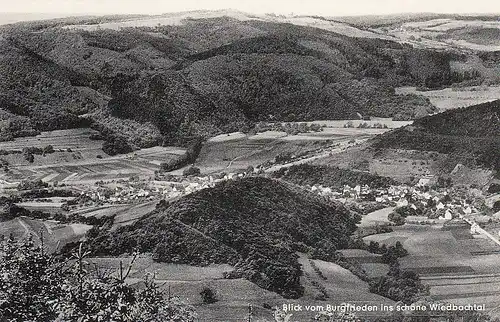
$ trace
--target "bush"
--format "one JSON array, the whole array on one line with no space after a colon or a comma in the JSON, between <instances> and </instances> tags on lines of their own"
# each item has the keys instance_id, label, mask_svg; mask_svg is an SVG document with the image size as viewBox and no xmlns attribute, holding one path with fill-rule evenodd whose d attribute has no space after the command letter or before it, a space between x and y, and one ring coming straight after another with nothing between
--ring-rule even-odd
<instances>
[{"instance_id":1,"label":"bush","mask_svg":"<svg viewBox=\"0 0 500 322\"><path fill-rule=\"evenodd\" d=\"M112 135L107 135L106 140L103 144L102 148L105 153L111 156L119 154L123 154L132 152L134 150L133 149L128 142L127 139L121 136L112 134Z\"/></svg>"},{"instance_id":2,"label":"bush","mask_svg":"<svg viewBox=\"0 0 500 322\"><path fill-rule=\"evenodd\" d=\"M17 187L18 190L30 190L47 188L48 187L48 183L44 182L41 180L36 180L32 181L28 180L22 180Z\"/></svg>"},{"instance_id":3,"label":"bush","mask_svg":"<svg viewBox=\"0 0 500 322\"><path fill-rule=\"evenodd\" d=\"M43 155L48 154L56 152L55 151L52 145L48 145L46 146L42 149L42 153Z\"/></svg>"},{"instance_id":4,"label":"bush","mask_svg":"<svg viewBox=\"0 0 500 322\"><path fill-rule=\"evenodd\" d=\"M187 322L194 321L196 317L194 310L175 299L165 299L151 276L144 279L144 287L139 290L129 286L125 281L136 257L129 263L128 269L121 268L116 277L99 272L99 267L90 267L85 258L87 254L81 245L72 258L72 266L68 267L67 262L51 255L42 248L34 243L32 238L20 242L10 238L2 241L2 251L0 255L0 317L2 321L113 321L172 321Z\"/></svg>"},{"instance_id":5,"label":"bush","mask_svg":"<svg viewBox=\"0 0 500 322\"><path fill-rule=\"evenodd\" d=\"M402 271L399 269L399 265L396 260L391 266L389 271L386 276L378 277L370 282L370 292L378 294L387 297L396 301L401 301L406 304L411 304L421 297L428 294L428 287L421 283L419 275L412 271Z\"/></svg>"},{"instance_id":6,"label":"bush","mask_svg":"<svg viewBox=\"0 0 500 322\"><path fill-rule=\"evenodd\" d=\"M214 303L218 301L217 295L216 291L209 287L205 287L200 293L203 303L208 304Z\"/></svg>"},{"instance_id":7,"label":"bush","mask_svg":"<svg viewBox=\"0 0 500 322\"><path fill-rule=\"evenodd\" d=\"M388 215L388 220L399 226L405 224L405 217L401 216L402 215L396 212L393 212Z\"/></svg>"},{"instance_id":8,"label":"bush","mask_svg":"<svg viewBox=\"0 0 500 322\"><path fill-rule=\"evenodd\" d=\"M197 167L191 166L183 171L183 175L185 176L189 176L196 175L200 174L200 169Z\"/></svg>"},{"instance_id":9,"label":"bush","mask_svg":"<svg viewBox=\"0 0 500 322\"><path fill-rule=\"evenodd\" d=\"M494 183L490 185L487 192L491 194L494 194L500 192L500 184L499 184Z\"/></svg>"}]
</instances>

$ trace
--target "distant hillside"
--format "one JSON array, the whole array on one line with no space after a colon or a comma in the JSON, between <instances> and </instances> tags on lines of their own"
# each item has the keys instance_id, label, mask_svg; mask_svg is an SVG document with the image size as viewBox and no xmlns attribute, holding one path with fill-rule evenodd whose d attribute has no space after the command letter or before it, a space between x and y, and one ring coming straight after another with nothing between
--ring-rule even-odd
<instances>
[{"instance_id":1,"label":"distant hillside","mask_svg":"<svg viewBox=\"0 0 500 322\"><path fill-rule=\"evenodd\" d=\"M318 184L328 187L341 188L345 185L355 186L359 184L362 185L368 185L373 188L387 187L396 182L392 179L360 171L354 171L347 169L342 169L334 166L301 164L273 173L273 177L282 179L294 183L302 185L314 185Z\"/></svg>"},{"instance_id":2,"label":"distant hillside","mask_svg":"<svg viewBox=\"0 0 500 322\"><path fill-rule=\"evenodd\" d=\"M181 24L144 26L114 30L94 28L96 24L116 21L116 17L76 18L15 24L0 28L0 109L23 117L23 132L6 126L1 132L6 137L24 135L32 129L36 131L83 126L91 122L108 135L125 137L132 147L142 147L192 136L208 137L223 132L248 129L257 121L282 120L343 119L357 117L358 113L364 116L392 117L405 120L434 112L435 108L427 99L413 95L396 95L393 87L404 85L438 87L451 83L450 63L458 55L420 49L377 38L352 38L323 29L248 18L219 17L207 19L183 19ZM72 24L80 24L77 30Z\"/></svg>"},{"instance_id":3,"label":"distant hillside","mask_svg":"<svg viewBox=\"0 0 500 322\"><path fill-rule=\"evenodd\" d=\"M416 121L411 125L384 134L374 140L373 147L378 148L396 148L413 150L432 151L471 158L480 166L500 171L500 100L496 101L448 111L435 115L422 118Z\"/></svg>"},{"instance_id":4,"label":"distant hillside","mask_svg":"<svg viewBox=\"0 0 500 322\"><path fill-rule=\"evenodd\" d=\"M353 233L360 218L342 206L278 181L257 177L252 177L239 180L223 182L212 188L199 191L159 209L131 226L123 227L113 232L104 230L91 232L89 244L94 255L116 255L136 249L142 252L152 252L154 259L158 261L202 265L214 263L225 263L234 265L236 269L230 276L234 277L244 277L262 287L288 297L298 297L303 294L299 279L302 273L296 254L297 250L315 256L333 259L337 257L335 250L347 247L349 236Z\"/></svg>"}]
</instances>

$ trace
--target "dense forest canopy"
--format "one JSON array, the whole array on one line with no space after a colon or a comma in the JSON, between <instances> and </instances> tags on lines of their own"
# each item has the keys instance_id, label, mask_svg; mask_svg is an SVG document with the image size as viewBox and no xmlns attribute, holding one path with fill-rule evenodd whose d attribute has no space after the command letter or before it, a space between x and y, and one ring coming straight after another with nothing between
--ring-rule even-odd
<instances>
[{"instance_id":1,"label":"dense forest canopy","mask_svg":"<svg viewBox=\"0 0 500 322\"><path fill-rule=\"evenodd\" d=\"M375 139L373 144L374 148L398 148L411 150L434 151L473 159L480 166L500 171L500 100L448 111L416 120L412 125L386 133Z\"/></svg>"},{"instance_id":2,"label":"dense forest canopy","mask_svg":"<svg viewBox=\"0 0 500 322\"><path fill-rule=\"evenodd\" d=\"M345 119L366 116L392 117L405 120L434 112L436 108L425 98L414 95L396 95L393 87L404 85L436 87L451 84L450 60L460 58L455 54L420 49L380 39L352 38L316 28L254 20L242 21L227 17L185 20L181 25L127 28L116 30L107 29L85 30L65 27L62 21L11 25L0 29L0 117L9 113L18 117L2 129L3 139L32 134L37 131L93 125L100 130L126 137L132 148L150 146L181 137L206 137L223 132L246 130L258 121L301 121L319 119Z\"/></svg>"},{"instance_id":3,"label":"dense forest canopy","mask_svg":"<svg viewBox=\"0 0 500 322\"><path fill-rule=\"evenodd\" d=\"M262 287L292 298L301 296L303 291L300 283L301 269L295 252L299 251L332 259L336 257L336 250L346 248L360 218L342 206L290 185L275 180L258 177L250 177L239 180L219 183L216 187L199 191L160 208L154 213L129 226L111 232L104 227L91 234L90 244L94 255L117 255L137 249L142 252L152 252L155 260L167 262L207 265L213 263L226 263L236 266L231 277L244 277Z\"/></svg>"}]
</instances>

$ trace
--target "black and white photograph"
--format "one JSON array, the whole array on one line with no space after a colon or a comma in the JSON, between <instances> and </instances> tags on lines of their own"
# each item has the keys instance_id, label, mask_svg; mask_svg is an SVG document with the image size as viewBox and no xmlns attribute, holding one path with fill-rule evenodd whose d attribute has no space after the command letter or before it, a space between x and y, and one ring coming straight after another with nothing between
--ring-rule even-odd
<instances>
[{"instance_id":1,"label":"black and white photograph","mask_svg":"<svg viewBox=\"0 0 500 322\"><path fill-rule=\"evenodd\" d=\"M23 322L485 322L500 322L500 2L491 0L244 0L0 0L0 322Z\"/></svg>"}]
</instances>

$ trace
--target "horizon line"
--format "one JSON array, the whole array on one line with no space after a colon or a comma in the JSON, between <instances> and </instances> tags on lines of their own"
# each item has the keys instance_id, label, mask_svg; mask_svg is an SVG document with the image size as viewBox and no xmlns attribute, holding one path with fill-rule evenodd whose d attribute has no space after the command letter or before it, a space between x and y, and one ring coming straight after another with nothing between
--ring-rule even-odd
<instances>
[{"instance_id":1,"label":"horizon line","mask_svg":"<svg viewBox=\"0 0 500 322\"><path fill-rule=\"evenodd\" d=\"M466 16L470 15L487 16L493 16L500 15L500 12L446 12L424 11L405 11L393 13L382 13L368 14L362 13L358 14L336 15L326 15L306 13L301 14L297 12L283 13L270 12L260 13L254 13L237 9L229 8L222 9L200 9L177 11L170 11L158 13L148 13L130 12L124 13L102 12L44 12L22 11L18 11L0 12L0 15L58 15L66 17L89 16L125 16L129 15L142 16L159 16L169 14L196 12L208 12L231 11L254 15L266 15L289 16L307 16L311 17L315 16L326 17L359 17L368 16L379 17L405 15L451 15Z\"/></svg>"}]
</instances>

